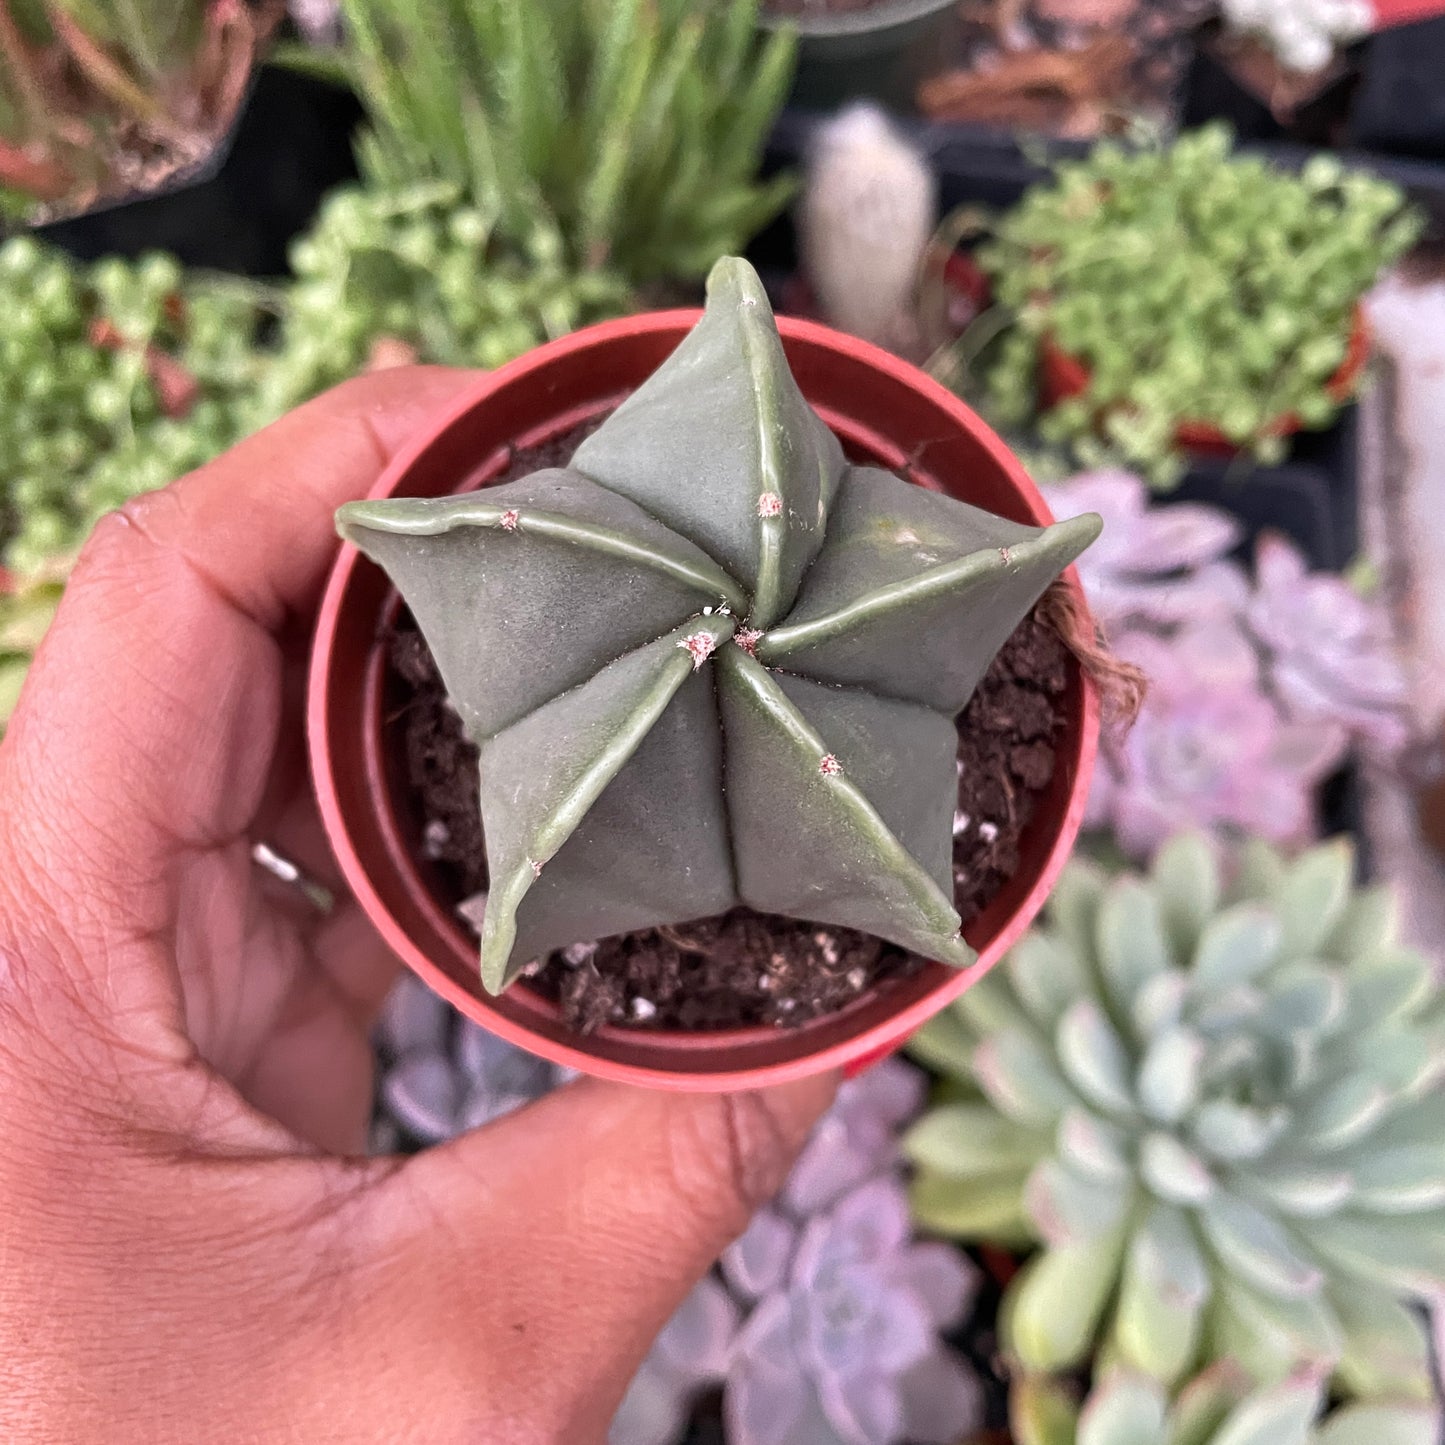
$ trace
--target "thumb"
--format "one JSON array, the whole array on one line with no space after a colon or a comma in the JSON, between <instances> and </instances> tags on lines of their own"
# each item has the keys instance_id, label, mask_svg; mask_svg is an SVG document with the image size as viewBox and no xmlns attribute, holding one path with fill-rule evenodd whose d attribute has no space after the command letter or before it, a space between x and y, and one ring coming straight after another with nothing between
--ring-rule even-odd
<instances>
[{"instance_id":1,"label":"thumb","mask_svg":"<svg viewBox=\"0 0 1445 1445\"><path fill-rule=\"evenodd\" d=\"M430 1334L445 1317L446 1332L489 1378L523 1382L517 1438L600 1440L633 1374L660 1329L700 1277L780 1187L811 1128L833 1097L838 1080L827 1076L760 1092L723 1095L662 1093L584 1079L497 1123L413 1158L386 1183L408 1196L406 1207L382 1212L406 1238L389 1239L386 1257L407 1271L407 1298L429 1313ZM413 1293L417 1281L429 1281L425 1300Z\"/></svg>"}]
</instances>

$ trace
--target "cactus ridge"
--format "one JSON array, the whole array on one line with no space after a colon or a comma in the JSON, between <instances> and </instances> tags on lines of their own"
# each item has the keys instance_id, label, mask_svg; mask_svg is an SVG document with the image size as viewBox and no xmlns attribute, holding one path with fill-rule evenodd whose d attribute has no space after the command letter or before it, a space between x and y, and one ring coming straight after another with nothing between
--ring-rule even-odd
<instances>
[{"instance_id":1,"label":"cactus ridge","mask_svg":"<svg viewBox=\"0 0 1445 1445\"><path fill-rule=\"evenodd\" d=\"M481 750L481 800L491 882L481 933L483 985L500 993L531 959L574 942L720 913L735 905L863 930L957 967L973 961L950 897L955 721L997 651L1049 584L1098 535L1099 519L1087 516L1042 529L1014 524L872 468L854 466L796 386L761 283L746 262L728 258L713 269L704 316L668 360L578 448L569 465L465 496L356 502L339 509L338 531L388 572L420 625L467 730Z\"/></svg>"}]
</instances>

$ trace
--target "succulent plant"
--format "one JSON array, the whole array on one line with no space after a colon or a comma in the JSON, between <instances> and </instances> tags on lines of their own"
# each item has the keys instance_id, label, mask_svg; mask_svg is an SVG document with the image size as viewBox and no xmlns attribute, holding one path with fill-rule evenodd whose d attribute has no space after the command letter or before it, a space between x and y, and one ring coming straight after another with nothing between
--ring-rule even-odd
<instances>
[{"instance_id":1,"label":"succulent plant","mask_svg":"<svg viewBox=\"0 0 1445 1445\"><path fill-rule=\"evenodd\" d=\"M918 278L937 223L937 178L917 146L903 135L883 111L871 103L855 103L819 127L812 141L808 175L797 213L799 248L805 272L825 320L843 330L907 356L919 351L921 342L918 312Z\"/></svg>"},{"instance_id":2,"label":"succulent plant","mask_svg":"<svg viewBox=\"0 0 1445 1445\"><path fill-rule=\"evenodd\" d=\"M0 542L6 564L21 573L39 572L78 548L99 516L141 491L158 487L215 456L253 428L252 397L266 363L256 343L261 314L243 284L186 275L173 258L154 253L132 263L112 257L86 266L27 235L0 243L0 305L7 321L0 342Z\"/></svg>"},{"instance_id":3,"label":"succulent plant","mask_svg":"<svg viewBox=\"0 0 1445 1445\"><path fill-rule=\"evenodd\" d=\"M523 261L499 251L487 218L451 183L428 181L392 187L348 186L328 196L313 227L291 247L294 280L286 292L277 358L264 377L265 412L273 417L373 364L379 345L389 345L415 360L454 366L496 367L544 341L632 308L631 292L618 276L600 268L579 274L555 258Z\"/></svg>"},{"instance_id":4,"label":"succulent plant","mask_svg":"<svg viewBox=\"0 0 1445 1445\"><path fill-rule=\"evenodd\" d=\"M1078 560L1078 572L1097 622L1111 638L1128 628L1171 629L1208 611L1241 611L1248 588L1240 568L1225 560L1243 537L1240 523L1221 508L1199 503L1152 503L1146 483L1134 473L1113 469L1079 474L1045 488L1052 509L1060 519L1092 512L1102 516L1104 527L1098 542Z\"/></svg>"},{"instance_id":5,"label":"succulent plant","mask_svg":"<svg viewBox=\"0 0 1445 1445\"><path fill-rule=\"evenodd\" d=\"M1136 722L1127 735L1109 739L1102 749L1090 793L1087 824L1109 827L1122 850L1131 857L1146 858L1166 839L1183 828L1200 827L1225 835L1257 834L1279 844L1301 843L1314 834L1314 790L1344 758L1349 737L1343 727L1328 722L1290 720L1269 694L1260 656L1234 618L1224 614L1198 616L1166 637L1137 630L1112 639L1116 656L1141 668L1150 684Z\"/></svg>"},{"instance_id":6,"label":"succulent plant","mask_svg":"<svg viewBox=\"0 0 1445 1445\"><path fill-rule=\"evenodd\" d=\"M1113 455L1145 472L1157 487L1173 486L1182 472L1181 429L1207 424L1236 446L1273 461L1286 449L1284 419L1312 428L1328 424L1351 389L1343 378L1361 298L1382 271L1413 245L1422 224L1398 188L1318 154L1294 175L1257 156L1233 154L1230 131L1218 125L1183 134L1170 144L1132 148L1105 141L1080 160L1064 162L1005 216L978 256L1014 323L986 376L990 403L1004 425L1021 425L1035 414L1041 363L1050 356L1082 389L1046 411L1038 425L1044 440L1070 448L1081 465L1096 467Z\"/></svg>"},{"instance_id":7,"label":"succulent plant","mask_svg":"<svg viewBox=\"0 0 1445 1445\"><path fill-rule=\"evenodd\" d=\"M382 1051L378 1098L382 1115L418 1144L434 1144L489 1122L545 1094L569 1077L567 1072L501 1040L458 1014L455 1009L409 974L400 978L385 1004L377 1035Z\"/></svg>"},{"instance_id":8,"label":"succulent plant","mask_svg":"<svg viewBox=\"0 0 1445 1445\"><path fill-rule=\"evenodd\" d=\"M1256 544L1255 585L1244 611L1245 626L1266 657L1270 688L1292 719L1348 727L1353 735L1387 751L1400 748L1409 735L1404 713L1409 699L1409 687L1385 610L1375 601L1361 596L1344 578L1326 573L1310 573L1301 552L1281 536L1266 533Z\"/></svg>"},{"instance_id":9,"label":"succulent plant","mask_svg":"<svg viewBox=\"0 0 1445 1445\"><path fill-rule=\"evenodd\" d=\"M905 1189L896 1178L882 1177L864 1184L799 1228L779 1212L764 1209L721 1261L724 1278L753 1307L731 1351L724 1405L731 1445L948 1445L981 1422L978 1383L940 1342L938 1332L960 1321L976 1282L964 1259L947 1244L912 1242Z\"/></svg>"},{"instance_id":10,"label":"succulent plant","mask_svg":"<svg viewBox=\"0 0 1445 1445\"><path fill-rule=\"evenodd\" d=\"M1322 1419L1328 1402L1323 1380L1308 1373L1263 1390L1254 1388L1242 1372L1225 1362L1197 1377L1172 1402L1158 1381L1122 1369L1108 1373L1080 1406L1063 1383L1042 1377L1026 1377L1014 1386L1009 1404L1014 1445L1438 1445L1440 1423L1438 1411L1422 1403L1375 1401L1344 1406Z\"/></svg>"},{"instance_id":11,"label":"succulent plant","mask_svg":"<svg viewBox=\"0 0 1445 1445\"><path fill-rule=\"evenodd\" d=\"M774 1203L725 1257L722 1269L706 1277L663 1332L634 1381L609 1436L614 1445L674 1445L698 1393L736 1378L745 1397L753 1384L751 1358L734 1348L740 1327L761 1298L782 1291L793 1301L793 1315L801 1322L828 1308L829 1294L810 1299L818 1274L788 1280L787 1265L803 1232L870 1181L888 1182L887 1207L894 1208L901 1161L898 1146L900 1129L922 1106L926 1082L920 1070L894 1057L842 1085L832 1106L817 1124ZM976 1389L961 1365L935 1340L928 1364L907 1387L909 1419L925 1425L929 1376L943 1379L936 1405L943 1418L938 1438L952 1440L973 1413ZM775 1435L766 1434L755 1409L744 1403L747 1433L729 1432L733 1445L758 1440L827 1445L833 1435L805 1433L822 1408L811 1373L801 1366L785 1393ZM857 1277L860 1322L882 1307L891 1287L879 1285L880 1261ZM941 1262L947 1289L971 1297L975 1279L962 1256ZM844 1435L849 1441L877 1445L873 1436ZM914 1247L904 1239L898 1247L906 1256ZM938 1258L931 1250L914 1261Z\"/></svg>"},{"instance_id":12,"label":"succulent plant","mask_svg":"<svg viewBox=\"0 0 1445 1445\"><path fill-rule=\"evenodd\" d=\"M760 911L857 928L955 966L971 960L953 905L950 858L957 740L954 722L993 656L1044 590L1099 532L1097 517L1037 529L1008 522L870 467L853 466L793 381L763 288L746 262L727 258L711 273L705 316L666 362L579 447L568 466L466 496L350 503L338 511L339 531L389 572L420 625L463 722L478 746L491 884L481 931L482 982L497 993L534 957L578 941L723 912L741 901Z\"/></svg>"},{"instance_id":13,"label":"succulent plant","mask_svg":"<svg viewBox=\"0 0 1445 1445\"><path fill-rule=\"evenodd\" d=\"M664 1328L634 1378L612 1422L608 1438L612 1445L673 1445L681 1439L697 1395L725 1380L741 1317L740 1307L717 1274L709 1274L695 1287Z\"/></svg>"},{"instance_id":14,"label":"succulent plant","mask_svg":"<svg viewBox=\"0 0 1445 1445\"><path fill-rule=\"evenodd\" d=\"M1204 1360L1233 1358L1264 1383L1303 1367L1332 1371L1347 1392L1428 1398L1430 1374L1422 1322L1405 1301L1445 1289L1445 1009L1428 961L1399 944L1391 894L1352 886L1353 850L1338 840L1287 862L1259 841L1243 847L1228 870L1202 835L1185 834L1161 850L1149 875L1107 877L1089 864L1071 863L1048 905L1047 922L914 1040L915 1053L947 1075L949 1095L905 1137L905 1151L916 1164L914 1215L926 1227L949 1235L1043 1245L1010 1288L1001 1313L1009 1348L1028 1370L1053 1371L1095 1358L1174 1382Z\"/></svg>"}]
</instances>

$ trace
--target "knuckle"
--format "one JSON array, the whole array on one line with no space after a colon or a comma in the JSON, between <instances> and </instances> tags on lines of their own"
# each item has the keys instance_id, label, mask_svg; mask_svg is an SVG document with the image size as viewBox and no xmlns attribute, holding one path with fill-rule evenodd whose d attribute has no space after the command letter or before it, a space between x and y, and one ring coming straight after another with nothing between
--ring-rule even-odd
<instances>
[{"instance_id":1,"label":"knuckle","mask_svg":"<svg viewBox=\"0 0 1445 1445\"><path fill-rule=\"evenodd\" d=\"M722 1230L739 1234L756 1210L773 1198L785 1179L793 1151L766 1097L753 1092L711 1096L704 1106L682 1109L672 1140L672 1174L675 1191L693 1213L710 1219Z\"/></svg>"}]
</instances>

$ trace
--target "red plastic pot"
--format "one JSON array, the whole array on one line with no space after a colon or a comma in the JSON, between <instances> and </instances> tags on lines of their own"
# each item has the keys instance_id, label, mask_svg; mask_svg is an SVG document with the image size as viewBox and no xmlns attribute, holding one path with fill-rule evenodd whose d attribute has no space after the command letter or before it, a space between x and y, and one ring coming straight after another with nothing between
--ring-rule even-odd
<instances>
[{"instance_id":1,"label":"red plastic pot","mask_svg":"<svg viewBox=\"0 0 1445 1445\"><path fill-rule=\"evenodd\" d=\"M584 1039L565 1026L555 1005L520 981L499 999L486 995L479 982L476 943L431 888L413 840L394 748L387 747L386 661L380 639L399 603L383 572L346 546L334 567L321 608L309 684L309 745L319 806L348 885L390 946L431 987L488 1030L558 1064L614 1080L681 1090L717 1090L764 1086L840 1067L858 1068L887 1053L996 963L1036 916L1071 851L1082 817L1097 746L1099 715L1094 690L1076 669L1068 693L1055 775L1022 842L1018 873L965 934L981 956L967 972L936 964L872 991L837 1013L798 1028L666 1033L605 1027ZM482 379L394 460L370 494L435 496L486 483L505 468L511 448L531 448L615 407L659 366L701 315L689 309L610 321L549 344ZM1046 524L1052 516L1019 462L966 405L914 368L882 351L813 323L784 318L779 323L791 366L805 395L855 455L1023 523Z\"/></svg>"},{"instance_id":2,"label":"red plastic pot","mask_svg":"<svg viewBox=\"0 0 1445 1445\"><path fill-rule=\"evenodd\" d=\"M1086 363L1056 345L1051 338L1045 337L1040 348L1039 387L1041 407L1047 410L1084 393L1090 385L1092 374ZM1326 391L1334 401L1343 405L1353 393L1370 354L1370 337L1363 307L1357 307L1345 357L1336 373L1326 384ZM1174 435L1180 449L1213 455L1236 456L1241 448L1212 423L1199 421L1186 421L1179 424ZM1297 415L1289 414L1277 419L1265 429L1265 436L1292 436L1303 429L1304 423Z\"/></svg>"}]
</instances>

